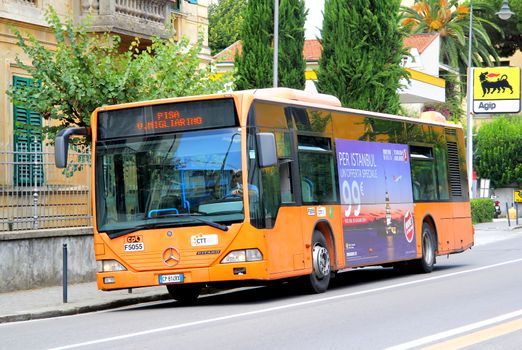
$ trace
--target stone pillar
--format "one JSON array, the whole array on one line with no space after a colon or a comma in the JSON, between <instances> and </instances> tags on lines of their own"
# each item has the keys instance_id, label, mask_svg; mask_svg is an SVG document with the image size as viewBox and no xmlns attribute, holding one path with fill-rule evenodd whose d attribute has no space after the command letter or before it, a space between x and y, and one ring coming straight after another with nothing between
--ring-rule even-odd
<instances>
[{"instance_id":1,"label":"stone pillar","mask_svg":"<svg viewBox=\"0 0 522 350\"><path fill-rule=\"evenodd\" d=\"M99 0L99 14L103 16L104 15L112 15L115 13L116 5L115 0Z\"/></svg>"}]
</instances>

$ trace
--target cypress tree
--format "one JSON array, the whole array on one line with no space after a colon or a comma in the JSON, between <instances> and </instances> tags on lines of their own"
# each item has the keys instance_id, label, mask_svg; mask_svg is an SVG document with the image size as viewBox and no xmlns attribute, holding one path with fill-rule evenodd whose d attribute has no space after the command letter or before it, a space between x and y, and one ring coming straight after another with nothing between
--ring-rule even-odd
<instances>
[{"instance_id":1,"label":"cypress tree","mask_svg":"<svg viewBox=\"0 0 522 350\"><path fill-rule=\"evenodd\" d=\"M400 0L326 0L325 4L322 37L323 52L319 63L318 80L318 91L338 96L344 106L394 114L399 112L400 104L397 91L400 87L400 79L408 74L399 64L406 52L403 48L403 39L404 35L399 26L399 16Z\"/></svg>"},{"instance_id":2,"label":"cypress tree","mask_svg":"<svg viewBox=\"0 0 522 350\"><path fill-rule=\"evenodd\" d=\"M303 51L305 38L304 33L304 26L307 13L305 6L304 0L280 0L279 41L278 64L278 74L279 86L288 87L302 90L305 86L305 76L306 62L303 56Z\"/></svg>"},{"instance_id":3,"label":"cypress tree","mask_svg":"<svg viewBox=\"0 0 522 350\"><path fill-rule=\"evenodd\" d=\"M211 2L208 8L208 19L209 23L208 30L208 38L209 46L213 55L230 46L240 38L240 31L243 21L243 15L247 0L219 0L216 2Z\"/></svg>"},{"instance_id":4,"label":"cypress tree","mask_svg":"<svg viewBox=\"0 0 522 350\"><path fill-rule=\"evenodd\" d=\"M247 2L241 33L241 39L243 48L241 55L237 56L236 61L237 68L236 75L236 85L238 90L271 87L273 84L273 50L272 46L273 36L273 0L256 0Z\"/></svg>"}]
</instances>

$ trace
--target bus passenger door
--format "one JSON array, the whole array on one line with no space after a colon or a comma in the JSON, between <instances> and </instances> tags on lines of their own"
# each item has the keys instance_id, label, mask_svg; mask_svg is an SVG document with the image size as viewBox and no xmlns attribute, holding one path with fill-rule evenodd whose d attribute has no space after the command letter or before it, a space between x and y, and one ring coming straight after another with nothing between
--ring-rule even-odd
<instances>
[{"instance_id":1,"label":"bus passenger door","mask_svg":"<svg viewBox=\"0 0 522 350\"><path fill-rule=\"evenodd\" d=\"M267 245L266 259L269 265L269 273L273 275L290 276L292 271L304 269L303 241L299 208L296 203L296 171L297 167L292 150L290 134L284 131L275 131L277 142L278 164L272 166L260 168L255 160L255 152L249 152L250 169L249 174L249 183L253 184L260 188L259 201L257 205L250 204L250 214L252 226L263 230ZM254 149L255 145L249 144L250 150Z\"/></svg>"},{"instance_id":2,"label":"bus passenger door","mask_svg":"<svg viewBox=\"0 0 522 350\"><path fill-rule=\"evenodd\" d=\"M271 274L287 273L292 271L304 269L304 263L303 242L300 211L295 200L295 183L292 168L292 161L288 159L280 159L277 174L279 188L274 188L274 197L279 197L279 206L273 228L267 232L266 237L267 240L269 268Z\"/></svg>"}]
</instances>

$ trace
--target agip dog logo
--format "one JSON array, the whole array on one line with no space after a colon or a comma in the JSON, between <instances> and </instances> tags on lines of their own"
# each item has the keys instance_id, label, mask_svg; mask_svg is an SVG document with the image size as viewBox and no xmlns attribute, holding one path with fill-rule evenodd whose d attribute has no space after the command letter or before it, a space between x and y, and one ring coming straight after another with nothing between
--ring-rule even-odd
<instances>
[{"instance_id":1,"label":"agip dog logo","mask_svg":"<svg viewBox=\"0 0 522 350\"><path fill-rule=\"evenodd\" d=\"M486 68L473 68L473 112L479 114L510 113L519 113L521 105L521 71L519 67L490 67Z\"/></svg>"},{"instance_id":2,"label":"agip dog logo","mask_svg":"<svg viewBox=\"0 0 522 350\"><path fill-rule=\"evenodd\" d=\"M505 74L500 75L495 73L481 72L479 78L483 93L482 96L483 97L488 94L493 94L498 93L496 94L504 93L508 89L510 90L510 94L513 94L513 89L508 80L508 76Z\"/></svg>"}]
</instances>

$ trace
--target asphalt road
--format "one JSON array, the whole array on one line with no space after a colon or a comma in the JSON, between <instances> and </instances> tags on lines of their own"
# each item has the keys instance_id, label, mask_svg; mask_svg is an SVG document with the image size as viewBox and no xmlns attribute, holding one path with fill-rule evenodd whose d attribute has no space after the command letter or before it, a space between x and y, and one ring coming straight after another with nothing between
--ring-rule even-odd
<instances>
[{"instance_id":1,"label":"asphalt road","mask_svg":"<svg viewBox=\"0 0 522 350\"><path fill-rule=\"evenodd\" d=\"M162 349L418 349L422 348L445 349L465 348L474 349L521 349L522 341L522 240L518 234L515 237L480 245L462 254L439 258L434 273L422 275L401 274L389 269L377 268L357 270L339 274L328 293L317 295L303 295L287 285L236 290L221 294L201 297L198 305L190 307L179 306L175 301L156 302L96 313L0 325L0 349L7 349Z\"/></svg>"}]
</instances>

